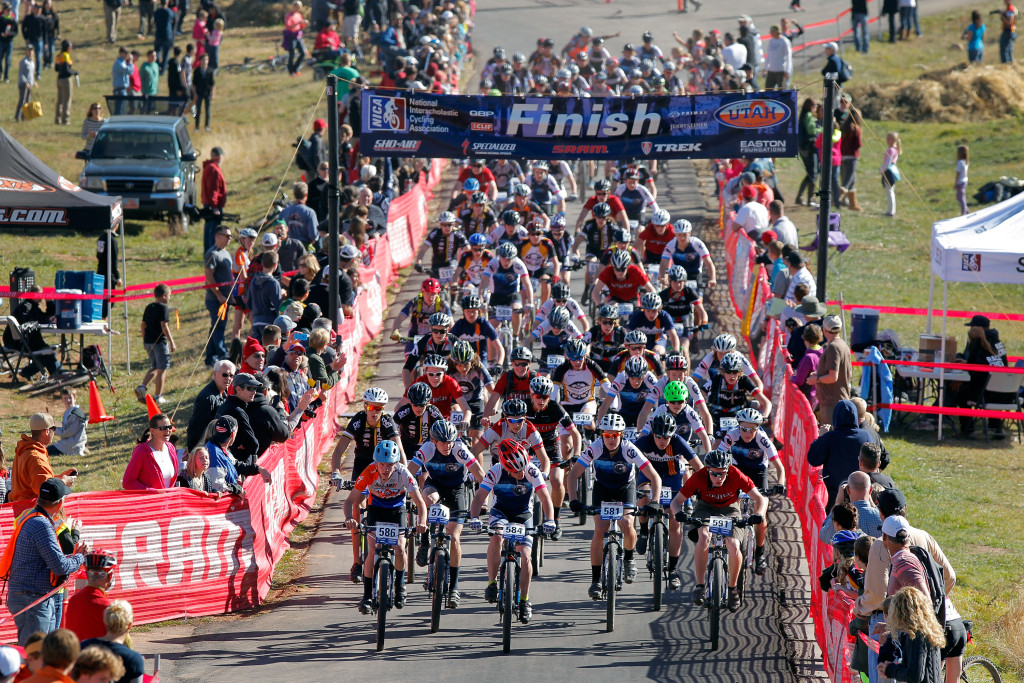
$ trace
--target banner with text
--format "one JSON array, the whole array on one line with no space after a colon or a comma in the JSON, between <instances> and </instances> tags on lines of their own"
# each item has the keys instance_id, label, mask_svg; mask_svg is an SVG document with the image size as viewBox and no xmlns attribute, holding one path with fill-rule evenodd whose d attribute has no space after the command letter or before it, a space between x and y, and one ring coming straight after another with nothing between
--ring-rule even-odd
<instances>
[{"instance_id":1,"label":"banner with text","mask_svg":"<svg viewBox=\"0 0 1024 683\"><path fill-rule=\"evenodd\" d=\"M362 130L359 147L364 154L444 158L495 157L554 159L649 158L787 157L797 155L797 96L795 91L668 96L650 95L632 97L476 96L362 91Z\"/></svg>"}]
</instances>

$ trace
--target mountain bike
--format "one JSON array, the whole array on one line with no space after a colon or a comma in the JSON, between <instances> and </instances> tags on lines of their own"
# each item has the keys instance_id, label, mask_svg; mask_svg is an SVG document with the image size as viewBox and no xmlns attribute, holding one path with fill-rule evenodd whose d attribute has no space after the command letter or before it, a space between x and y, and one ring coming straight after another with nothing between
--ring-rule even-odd
<instances>
[{"instance_id":1,"label":"mountain bike","mask_svg":"<svg viewBox=\"0 0 1024 683\"><path fill-rule=\"evenodd\" d=\"M602 559L601 580L602 599L606 600L606 632L613 632L615 625L615 611L616 593L622 590L623 576L623 550L622 543L623 535L616 524L624 517L625 511L624 503L618 502L603 502L599 507L586 508L587 514L595 514L600 516L601 520L609 522L609 527L604 536L604 543Z\"/></svg>"},{"instance_id":2,"label":"mountain bike","mask_svg":"<svg viewBox=\"0 0 1024 683\"><path fill-rule=\"evenodd\" d=\"M447 526L450 520L450 511L446 506L436 503L428 509L428 523L431 545L425 586L431 595L431 634L439 630L441 610L447 603L449 592L450 551L451 537L448 533ZM466 510L455 511L455 516L465 518Z\"/></svg>"},{"instance_id":3,"label":"mountain bike","mask_svg":"<svg viewBox=\"0 0 1024 683\"><path fill-rule=\"evenodd\" d=\"M754 574L756 534L753 528L747 536L736 588L740 590L741 600L741 605L746 581L747 570ZM740 510L744 520L753 513L750 497L746 493L740 492ZM778 495L785 495L786 487L782 485L774 485L761 490L765 496Z\"/></svg>"},{"instance_id":4,"label":"mountain bike","mask_svg":"<svg viewBox=\"0 0 1024 683\"><path fill-rule=\"evenodd\" d=\"M417 511L413 502L407 498L405 504L406 522L405 527L411 529L416 526L417 518ZM415 558L416 554L416 546L418 534L410 533L406 535L407 537L407 550L409 558ZM407 562L406 575L406 582L411 585L415 582L415 569L416 563L411 559Z\"/></svg>"},{"instance_id":5,"label":"mountain bike","mask_svg":"<svg viewBox=\"0 0 1024 683\"><path fill-rule=\"evenodd\" d=\"M516 546L525 542L528 534L525 524L499 522L490 528L491 530L502 534L503 541L497 582L498 590L497 606L502 624L502 652L508 654L511 646L511 628L513 616L518 619L518 605L520 593L520 578L521 564L520 553L516 550Z\"/></svg>"},{"instance_id":6,"label":"mountain bike","mask_svg":"<svg viewBox=\"0 0 1024 683\"><path fill-rule=\"evenodd\" d=\"M709 637L712 651L718 649L720 636L721 613L727 602L728 580L728 551L724 539L731 536L734 530L746 527L748 522L744 519L737 519L713 516L706 519L697 519L684 514L683 521L696 527L706 526L711 535L707 568L705 579L705 597L704 604L707 610L709 622Z\"/></svg>"},{"instance_id":7,"label":"mountain bike","mask_svg":"<svg viewBox=\"0 0 1024 683\"><path fill-rule=\"evenodd\" d=\"M531 549L531 561L533 576L539 576L540 570L544 565L544 543L546 536L538 527L534 532L534 542ZM539 498L535 498L533 508L533 517L536 526L537 520L543 520L543 510L541 502Z\"/></svg>"},{"instance_id":8,"label":"mountain bike","mask_svg":"<svg viewBox=\"0 0 1024 683\"><path fill-rule=\"evenodd\" d=\"M354 583L361 584L362 580L362 568L368 553L368 546L367 535L360 527L359 534L358 556L354 562L359 568L359 572ZM349 491L353 490L355 482L338 479L336 482L336 491L340 492L344 490Z\"/></svg>"},{"instance_id":9,"label":"mountain bike","mask_svg":"<svg viewBox=\"0 0 1024 683\"><path fill-rule=\"evenodd\" d=\"M650 503L645 508L650 520L650 526L648 547L647 566L652 578L654 611L660 611L662 607L664 588L668 583L671 577L671 573L668 568L668 557L669 535L667 521L667 509L671 502L673 495L671 488L663 487L660 492L658 504Z\"/></svg>"},{"instance_id":10,"label":"mountain bike","mask_svg":"<svg viewBox=\"0 0 1024 683\"><path fill-rule=\"evenodd\" d=\"M961 676L959 680L963 683L1001 683L1001 675L993 663L985 657L978 655L963 657ZM967 634L967 643L971 645L974 641L973 632L973 622L965 619L963 623ZM945 662L943 662L943 681L945 678Z\"/></svg>"},{"instance_id":11,"label":"mountain bike","mask_svg":"<svg viewBox=\"0 0 1024 683\"><path fill-rule=\"evenodd\" d=\"M412 536L409 529L394 523L379 522L373 527L363 524L358 525L362 535L373 533L375 537L375 556L372 595L372 611L377 615L377 628L376 647L377 651L383 651L386 634L386 614L394 605L394 580L396 569L394 563L396 548L403 535L407 537Z\"/></svg>"},{"instance_id":12,"label":"mountain bike","mask_svg":"<svg viewBox=\"0 0 1024 683\"><path fill-rule=\"evenodd\" d=\"M487 310L489 319L497 321L498 325L496 326L497 340L504 350L504 361L502 365L502 370L507 371L510 365L510 355L514 345L515 339L512 328L511 321L513 314L513 309L509 306L488 306Z\"/></svg>"}]
</instances>

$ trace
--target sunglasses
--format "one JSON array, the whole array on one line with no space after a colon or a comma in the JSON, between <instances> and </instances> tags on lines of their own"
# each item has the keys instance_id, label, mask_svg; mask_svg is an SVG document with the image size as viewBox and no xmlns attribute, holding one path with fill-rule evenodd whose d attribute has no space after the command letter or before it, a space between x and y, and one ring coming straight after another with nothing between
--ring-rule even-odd
<instances>
[{"instance_id":1,"label":"sunglasses","mask_svg":"<svg viewBox=\"0 0 1024 683\"><path fill-rule=\"evenodd\" d=\"M384 406L374 405L366 405L364 409L368 412L378 412L384 410Z\"/></svg>"},{"instance_id":2,"label":"sunglasses","mask_svg":"<svg viewBox=\"0 0 1024 683\"><path fill-rule=\"evenodd\" d=\"M624 435L620 432L612 432L606 431L602 433L603 437L612 438L621 437Z\"/></svg>"},{"instance_id":3,"label":"sunglasses","mask_svg":"<svg viewBox=\"0 0 1024 683\"><path fill-rule=\"evenodd\" d=\"M709 471L709 475L716 478L724 478L726 477L728 473L726 472Z\"/></svg>"},{"instance_id":4,"label":"sunglasses","mask_svg":"<svg viewBox=\"0 0 1024 683\"><path fill-rule=\"evenodd\" d=\"M685 402L681 401L667 401L665 402L669 405L681 405Z\"/></svg>"},{"instance_id":5,"label":"sunglasses","mask_svg":"<svg viewBox=\"0 0 1024 683\"><path fill-rule=\"evenodd\" d=\"M628 268L628 265L627 268L615 268L613 267L614 272L619 273L625 273Z\"/></svg>"},{"instance_id":6,"label":"sunglasses","mask_svg":"<svg viewBox=\"0 0 1024 683\"><path fill-rule=\"evenodd\" d=\"M545 400L551 398L547 395L534 393L535 394L532 394L533 398L540 400Z\"/></svg>"},{"instance_id":7,"label":"sunglasses","mask_svg":"<svg viewBox=\"0 0 1024 683\"><path fill-rule=\"evenodd\" d=\"M483 251L483 247L473 247L470 249L474 252L475 252L479 253Z\"/></svg>"},{"instance_id":8,"label":"sunglasses","mask_svg":"<svg viewBox=\"0 0 1024 683\"><path fill-rule=\"evenodd\" d=\"M741 427L743 426L739 427L739 428L742 433L752 433L756 431L756 428L750 427Z\"/></svg>"},{"instance_id":9,"label":"sunglasses","mask_svg":"<svg viewBox=\"0 0 1024 683\"><path fill-rule=\"evenodd\" d=\"M174 425L161 425L163 426L158 426L153 428L162 431L170 431L174 429Z\"/></svg>"},{"instance_id":10,"label":"sunglasses","mask_svg":"<svg viewBox=\"0 0 1024 683\"><path fill-rule=\"evenodd\" d=\"M723 371L720 373L724 376L729 377L738 377L741 373L738 371Z\"/></svg>"},{"instance_id":11,"label":"sunglasses","mask_svg":"<svg viewBox=\"0 0 1024 683\"><path fill-rule=\"evenodd\" d=\"M439 377L443 375L444 373L439 371L437 372L427 372L426 375L430 377Z\"/></svg>"},{"instance_id":12,"label":"sunglasses","mask_svg":"<svg viewBox=\"0 0 1024 683\"><path fill-rule=\"evenodd\" d=\"M431 328L431 332L434 334L446 334L447 330L444 328Z\"/></svg>"},{"instance_id":13,"label":"sunglasses","mask_svg":"<svg viewBox=\"0 0 1024 683\"><path fill-rule=\"evenodd\" d=\"M522 423L525 419L526 418L519 417L517 418L506 418L506 421L511 425L518 425Z\"/></svg>"},{"instance_id":14,"label":"sunglasses","mask_svg":"<svg viewBox=\"0 0 1024 683\"><path fill-rule=\"evenodd\" d=\"M523 368L529 367L529 362L514 362L513 365L514 367Z\"/></svg>"}]
</instances>

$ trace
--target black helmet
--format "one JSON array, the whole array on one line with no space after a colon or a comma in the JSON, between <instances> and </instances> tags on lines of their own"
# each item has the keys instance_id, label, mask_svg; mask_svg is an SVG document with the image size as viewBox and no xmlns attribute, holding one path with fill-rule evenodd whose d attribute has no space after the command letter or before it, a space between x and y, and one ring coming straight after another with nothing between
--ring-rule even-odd
<instances>
[{"instance_id":1,"label":"black helmet","mask_svg":"<svg viewBox=\"0 0 1024 683\"><path fill-rule=\"evenodd\" d=\"M599 179L595 184L594 188L595 192L610 192L611 188L611 182L607 179Z\"/></svg>"},{"instance_id":2,"label":"black helmet","mask_svg":"<svg viewBox=\"0 0 1024 683\"><path fill-rule=\"evenodd\" d=\"M653 41L653 37L652 32L648 31L643 34L642 39L644 43L649 43Z\"/></svg>"},{"instance_id":3,"label":"black helmet","mask_svg":"<svg viewBox=\"0 0 1024 683\"><path fill-rule=\"evenodd\" d=\"M487 194L481 191L476 191L471 196L471 200L472 204L485 204L488 202L488 198Z\"/></svg>"},{"instance_id":4,"label":"black helmet","mask_svg":"<svg viewBox=\"0 0 1024 683\"><path fill-rule=\"evenodd\" d=\"M571 295L571 291L569 285L562 281L560 281L551 286L551 297L556 300L567 300Z\"/></svg>"},{"instance_id":5,"label":"black helmet","mask_svg":"<svg viewBox=\"0 0 1024 683\"><path fill-rule=\"evenodd\" d=\"M630 242L632 238L628 227L619 227L614 230L612 238L613 242Z\"/></svg>"},{"instance_id":6,"label":"black helmet","mask_svg":"<svg viewBox=\"0 0 1024 683\"><path fill-rule=\"evenodd\" d=\"M554 47L555 43L553 39L551 38L545 38L543 42L543 46L546 47Z\"/></svg>"},{"instance_id":7,"label":"black helmet","mask_svg":"<svg viewBox=\"0 0 1024 683\"><path fill-rule=\"evenodd\" d=\"M705 467L718 469L723 468L727 468L731 466L734 461L730 452L722 449L716 449L706 455L704 459Z\"/></svg>"},{"instance_id":8,"label":"black helmet","mask_svg":"<svg viewBox=\"0 0 1024 683\"><path fill-rule=\"evenodd\" d=\"M618 311L617 307L610 304L603 304L598 310L597 319L614 320L618 320Z\"/></svg>"},{"instance_id":9,"label":"black helmet","mask_svg":"<svg viewBox=\"0 0 1024 683\"><path fill-rule=\"evenodd\" d=\"M482 301L480 297L470 293L462 298L460 304L463 309L479 309L482 305Z\"/></svg>"},{"instance_id":10,"label":"black helmet","mask_svg":"<svg viewBox=\"0 0 1024 683\"><path fill-rule=\"evenodd\" d=\"M668 413L665 412L654 415L651 421L651 431L654 436L663 437L669 437L675 434L677 429L677 423L674 417Z\"/></svg>"},{"instance_id":11,"label":"black helmet","mask_svg":"<svg viewBox=\"0 0 1024 683\"><path fill-rule=\"evenodd\" d=\"M430 436L438 441L451 443L455 442L458 437L458 430L451 422L446 419L442 419L434 422L430 428Z\"/></svg>"},{"instance_id":12,"label":"black helmet","mask_svg":"<svg viewBox=\"0 0 1024 683\"><path fill-rule=\"evenodd\" d=\"M517 211L510 209L503 212L501 217L502 221L505 225L519 225L521 219L520 215Z\"/></svg>"},{"instance_id":13,"label":"black helmet","mask_svg":"<svg viewBox=\"0 0 1024 683\"><path fill-rule=\"evenodd\" d=\"M424 406L430 403L432 398L432 390L430 386L424 382L417 382L410 386L408 393L408 398L411 404L415 406Z\"/></svg>"},{"instance_id":14,"label":"black helmet","mask_svg":"<svg viewBox=\"0 0 1024 683\"><path fill-rule=\"evenodd\" d=\"M508 76L512 75L513 71L512 65L506 62L498 70L498 72L503 75Z\"/></svg>"},{"instance_id":15,"label":"black helmet","mask_svg":"<svg viewBox=\"0 0 1024 683\"><path fill-rule=\"evenodd\" d=\"M522 346L518 346L512 349L510 356L510 361L533 361L533 356L529 348Z\"/></svg>"},{"instance_id":16,"label":"black helmet","mask_svg":"<svg viewBox=\"0 0 1024 683\"><path fill-rule=\"evenodd\" d=\"M554 306L548 315L548 322L551 324L552 328L563 329L570 323L570 315L567 309L562 306Z\"/></svg>"},{"instance_id":17,"label":"black helmet","mask_svg":"<svg viewBox=\"0 0 1024 683\"><path fill-rule=\"evenodd\" d=\"M607 218L611 213L611 208L607 203L603 202L599 202L593 206L592 210L593 214L596 218Z\"/></svg>"},{"instance_id":18,"label":"black helmet","mask_svg":"<svg viewBox=\"0 0 1024 683\"><path fill-rule=\"evenodd\" d=\"M493 49L493 55L495 59L506 60L507 56L506 50L503 47L499 46Z\"/></svg>"},{"instance_id":19,"label":"black helmet","mask_svg":"<svg viewBox=\"0 0 1024 683\"><path fill-rule=\"evenodd\" d=\"M514 418L519 417L524 417L527 412L527 405L522 399L507 399L502 406L502 412L505 417L510 417Z\"/></svg>"},{"instance_id":20,"label":"black helmet","mask_svg":"<svg viewBox=\"0 0 1024 683\"><path fill-rule=\"evenodd\" d=\"M580 361L586 358L587 350L587 345L582 339L575 338L567 340L565 344L564 349L566 358L572 361Z\"/></svg>"}]
</instances>

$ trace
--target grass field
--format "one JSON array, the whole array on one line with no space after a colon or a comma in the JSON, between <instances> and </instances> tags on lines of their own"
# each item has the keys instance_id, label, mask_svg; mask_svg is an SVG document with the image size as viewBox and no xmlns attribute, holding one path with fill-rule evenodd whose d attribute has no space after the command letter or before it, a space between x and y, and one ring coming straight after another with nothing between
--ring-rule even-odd
<instances>
[{"instance_id":1,"label":"grass field","mask_svg":"<svg viewBox=\"0 0 1024 683\"><path fill-rule=\"evenodd\" d=\"M1020 115L984 120L977 117L957 123L866 120L857 185L862 212L842 211L842 226L853 245L836 264L840 274L829 273L827 297L855 304L927 307L932 222L959 214L953 188L956 145L968 144L971 155L968 196L970 210L980 208L970 196L980 185L1005 175L1024 177L1024 159L1019 142ZM1020 516L1022 446L1005 441L981 442L949 438L937 443L935 432L898 427L884 439L894 459L888 471L908 496L911 523L932 532L949 556L959 576L953 596L957 608L976 623L977 644L967 651L989 655L1007 672L1003 680L1024 680L1024 603L1019 596L1023 576L1016 559L1024 555L1024 543L1015 525ZM961 11L922 19L924 37L904 43L891 44L872 41L870 54L858 55L850 45L843 56L855 66L855 78L850 84L855 106L860 85L914 79L920 74L967 62L965 51L952 48L969 19L971 9L991 10L987 5L966 5ZM1020 313L1023 298L1020 286L950 283L949 309ZM897 186L897 217L883 217L887 204L878 176L888 131L898 131L904 145L899 165L905 180ZM924 317L883 315L879 327L895 329L904 345L914 347L925 326ZM780 183L791 201L804 172L798 159L779 160ZM1011 355L1024 355L1024 324L997 322L997 327ZM792 206L788 210L806 243L812 242L816 209ZM985 63L997 62L998 29L990 21ZM964 320L950 318L947 327L962 348L966 340ZM936 304L941 310L942 282L936 285ZM811 87L800 93L820 97L820 89ZM935 321L934 332L941 330L941 318ZM1006 132L1016 130L1009 145Z\"/></svg>"}]
</instances>

